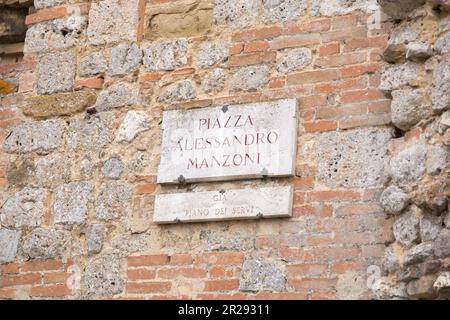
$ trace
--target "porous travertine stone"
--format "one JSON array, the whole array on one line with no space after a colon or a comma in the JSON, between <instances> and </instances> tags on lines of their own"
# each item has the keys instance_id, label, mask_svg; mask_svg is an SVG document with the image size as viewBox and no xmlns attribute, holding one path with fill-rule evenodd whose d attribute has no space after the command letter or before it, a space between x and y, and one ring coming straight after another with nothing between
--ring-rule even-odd
<instances>
[{"instance_id":1,"label":"porous travertine stone","mask_svg":"<svg viewBox=\"0 0 450 320\"><path fill-rule=\"evenodd\" d=\"M140 133L146 131L150 129L150 122L145 112L143 111L129 111L126 115L117 132L116 139L119 142L125 141L130 142Z\"/></svg>"},{"instance_id":2,"label":"porous travertine stone","mask_svg":"<svg viewBox=\"0 0 450 320\"><path fill-rule=\"evenodd\" d=\"M74 85L76 58L74 54L69 52L61 52L63 53L45 54L40 60L38 64L37 92L41 94L46 94L60 92L64 92L72 90Z\"/></svg>"},{"instance_id":3,"label":"porous travertine stone","mask_svg":"<svg viewBox=\"0 0 450 320\"><path fill-rule=\"evenodd\" d=\"M122 270L120 258L111 254L98 256L89 260L84 272L83 283L88 294L105 295L111 295L121 293L123 290L123 286L124 282L122 278Z\"/></svg>"},{"instance_id":4,"label":"porous travertine stone","mask_svg":"<svg viewBox=\"0 0 450 320\"><path fill-rule=\"evenodd\" d=\"M382 192L380 199L380 203L382 207L386 213L395 215L403 211L409 203L410 199L409 195L399 188L397 186L391 185Z\"/></svg>"},{"instance_id":5,"label":"porous travertine stone","mask_svg":"<svg viewBox=\"0 0 450 320\"><path fill-rule=\"evenodd\" d=\"M147 71L172 70L176 68L187 64L187 55L188 43L186 39L180 38L182 39L167 40L153 43L148 47L143 49L143 62L144 66Z\"/></svg>"},{"instance_id":6,"label":"porous travertine stone","mask_svg":"<svg viewBox=\"0 0 450 320\"><path fill-rule=\"evenodd\" d=\"M300 17L304 15L308 4L308 0L263 0L264 12L264 21L267 23L272 23L293 21Z\"/></svg>"},{"instance_id":7,"label":"porous travertine stone","mask_svg":"<svg viewBox=\"0 0 450 320\"><path fill-rule=\"evenodd\" d=\"M0 210L0 220L2 226L15 228L40 226L43 214L44 214L44 203L48 194L44 189L36 188L26 187L6 200Z\"/></svg>"},{"instance_id":8,"label":"porous travertine stone","mask_svg":"<svg viewBox=\"0 0 450 320\"><path fill-rule=\"evenodd\" d=\"M392 245L388 247L386 247L383 259L383 268L388 272L392 273L396 271L400 268L400 263L397 256L395 251Z\"/></svg>"},{"instance_id":9,"label":"porous travertine stone","mask_svg":"<svg viewBox=\"0 0 450 320\"><path fill-rule=\"evenodd\" d=\"M66 126L65 122L61 120L47 120L43 121L31 121L22 123L14 127L6 139L4 145L5 152L18 153L25 153L40 150L51 150L60 147L64 130Z\"/></svg>"},{"instance_id":10,"label":"porous travertine stone","mask_svg":"<svg viewBox=\"0 0 450 320\"><path fill-rule=\"evenodd\" d=\"M428 174L434 176L439 174L443 171L449 166L450 162L450 153L448 147L442 146L428 146L427 155L426 166Z\"/></svg>"},{"instance_id":11,"label":"porous travertine stone","mask_svg":"<svg viewBox=\"0 0 450 320\"><path fill-rule=\"evenodd\" d=\"M392 121L395 126L405 131L410 129L421 120L425 118L430 113L428 106L425 105L423 93L421 90L406 89L404 90L393 90L392 95L391 111Z\"/></svg>"},{"instance_id":12,"label":"porous travertine stone","mask_svg":"<svg viewBox=\"0 0 450 320\"><path fill-rule=\"evenodd\" d=\"M70 175L71 161L69 157L65 156L58 156L52 157L44 157L40 158L36 163L36 180L39 185L44 186L54 186L70 179Z\"/></svg>"},{"instance_id":13,"label":"porous travertine stone","mask_svg":"<svg viewBox=\"0 0 450 320\"><path fill-rule=\"evenodd\" d=\"M98 111L105 111L130 105L137 104L138 101L139 89L137 86L124 83L115 83L106 90L102 91L99 95L95 106Z\"/></svg>"},{"instance_id":14,"label":"porous travertine stone","mask_svg":"<svg viewBox=\"0 0 450 320\"><path fill-rule=\"evenodd\" d=\"M389 36L388 45L383 54L383 58L385 61L394 62L401 61L406 58L407 44L416 40L419 35L417 31L413 27L409 26L403 26L398 28Z\"/></svg>"},{"instance_id":15,"label":"porous travertine stone","mask_svg":"<svg viewBox=\"0 0 450 320\"><path fill-rule=\"evenodd\" d=\"M345 15L355 11L361 11L369 13L374 11L378 9L378 6L376 0L327 0L329 1L314 0L312 6L311 15L316 16L336 16Z\"/></svg>"},{"instance_id":16,"label":"porous travertine stone","mask_svg":"<svg viewBox=\"0 0 450 320\"><path fill-rule=\"evenodd\" d=\"M450 256L450 245L449 247L450 239L450 229L442 229L436 239L434 243L435 245L435 252L436 256L441 258Z\"/></svg>"},{"instance_id":17,"label":"porous travertine stone","mask_svg":"<svg viewBox=\"0 0 450 320\"><path fill-rule=\"evenodd\" d=\"M79 67L79 73L81 77L93 76L102 73L106 71L107 67L104 56L101 52L94 52L84 57L80 60Z\"/></svg>"},{"instance_id":18,"label":"porous travertine stone","mask_svg":"<svg viewBox=\"0 0 450 320\"><path fill-rule=\"evenodd\" d=\"M278 65L277 70L281 73L286 74L295 71L299 70L310 64L312 60L312 51L308 48L298 48L289 51L286 56L283 57Z\"/></svg>"},{"instance_id":19,"label":"porous travertine stone","mask_svg":"<svg viewBox=\"0 0 450 320\"><path fill-rule=\"evenodd\" d=\"M407 293L409 297L419 299L432 299L437 297L437 293L433 285L436 280L436 275L426 275L419 279L410 281L407 285Z\"/></svg>"},{"instance_id":20,"label":"porous travertine stone","mask_svg":"<svg viewBox=\"0 0 450 320\"><path fill-rule=\"evenodd\" d=\"M254 238L250 236L243 232L233 232L225 231L205 230L200 231L200 238L202 241L204 250L209 251L237 251L248 250L254 248Z\"/></svg>"},{"instance_id":21,"label":"porous travertine stone","mask_svg":"<svg viewBox=\"0 0 450 320\"><path fill-rule=\"evenodd\" d=\"M255 25L257 19L260 3L259 1L255 0L215 0L215 3L213 11L213 19L214 23L219 25L226 24L236 29L250 27Z\"/></svg>"},{"instance_id":22,"label":"porous travertine stone","mask_svg":"<svg viewBox=\"0 0 450 320\"><path fill-rule=\"evenodd\" d=\"M396 241L405 246L409 246L414 243L417 243L420 239L420 233L419 220L414 211L410 210L395 220L393 227L393 230Z\"/></svg>"},{"instance_id":23,"label":"porous travertine stone","mask_svg":"<svg viewBox=\"0 0 450 320\"><path fill-rule=\"evenodd\" d=\"M91 193L93 189L93 184L89 181L83 181L79 182L73 182L61 185L56 191L55 200L53 208L54 216L54 222L58 224L82 224L86 219L88 210L87 205L92 197Z\"/></svg>"},{"instance_id":24,"label":"porous travertine stone","mask_svg":"<svg viewBox=\"0 0 450 320\"><path fill-rule=\"evenodd\" d=\"M109 51L109 67L108 71L109 75L116 76L123 76L128 74L136 70L140 66L142 59L142 51L136 43L130 45L126 44L119 44L118 46L112 47Z\"/></svg>"},{"instance_id":25,"label":"porous travertine stone","mask_svg":"<svg viewBox=\"0 0 450 320\"><path fill-rule=\"evenodd\" d=\"M222 62L226 61L228 57L228 49L225 45L220 43L204 42L199 46L199 50L196 59L196 63L200 68L204 68L212 66Z\"/></svg>"},{"instance_id":26,"label":"porous travertine stone","mask_svg":"<svg viewBox=\"0 0 450 320\"><path fill-rule=\"evenodd\" d=\"M130 208L130 202L133 189L132 185L125 182L119 181L109 181L101 186L99 194L95 204L96 215L97 219L102 220L110 220L117 219L123 216L127 216L128 212Z\"/></svg>"},{"instance_id":27,"label":"porous travertine stone","mask_svg":"<svg viewBox=\"0 0 450 320\"><path fill-rule=\"evenodd\" d=\"M387 143L391 138L391 133L389 129L367 128L362 128L339 132L329 132L321 134L316 144L317 150L318 169L317 176L320 181L326 185L332 187L365 187L383 185L386 181L388 177L387 168L388 164Z\"/></svg>"},{"instance_id":28,"label":"porous travertine stone","mask_svg":"<svg viewBox=\"0 0 450 320\"><path fill-rule=\"evenodd\" d=\"M245 90L243 91L257 90L259 89L268 83L268 79L269 69L267 66L251 66L249 67L245 67L240 69L234 73L230 80L230 88L232 91Z\"/></svg>"},{"instance_id":29,"label":"porous travertine stone","mask_svg":"<svg viewBox=\"0 0 450 320\"><path fill-rule=\"evenodd\" d=\"M286 290L286 277L284 268L281 267L273 262L257 259L245 260L241 273L239 289L241 291L266 291L281 292Z\"/></svg>"},{"instance_id":30,"label":"porous travertine stone","mask_svg":"<svg viewBox=\"0 0 450 320\"><path fill-rule=\"evenodd\" d=\"M13 262L15 259L17 253L21 232L19 231L6 229L5 227L0 230L0 264Z\"/></svg>"},{"instance_id":31,"label":"porous travertine stone","mask_svg":"<svg viewBox=\"0 0 450 320\"><path fill-rule=\"evenodd\" d=\"M53 49L65 49L73 47L78 44L83 34L87 24L86 18L78 15L73 15L66 18L47 21L35 24L29 27L26 34L24 49L24 53L38 53L47 51Z\"/></svg>"},{"instance_id":32,"label":"porous travertine stone","mask_svg":"<svg viewBox=\"0 0 450 320\"><path fill-rule=\"evenodd\" d=\"M60 116L73 114L77 112L83 111L95 104L96 96L93 92L87 91L75 91L77 92L63 93L59 93L50 95L36 96L28 98L22 108L22 112L26 115L38 118L43 118L55 116Z\"/></svg>"},{"instance_id":33,"label":"porous travertine stone","mask_svg":"<svg viewBox=\"0 0 450 320\"><path fill-rule=\"evenodd\" d=\"M93 254L98 253L100 252L103 246L103 243L106 229L104 224L91 224L86 227L85 233L87 244L87 249L89 254Z\"/></svg>"},{"instance_id":34,"label":"porous travertine stone","mask_svg":"<svg viewBox=\"0 0 450 320\"><path fill-rule=\"evenodd\" d=\"M122 162L117 158L109 158L105 163L102 168L102 174L106 177L110 179L119 179L119 178L122 173L124 168Z\"/></svg>"},{"instance_id":35,"label":"porous travertine stone","mask_svg":"<svg viewBox=\"0 0 450 320\"><path fill-rule=\"evenodd\" d=\"M64 246L66 242L70 235L67 231L60 230L54 229L36 228L26 237L23 243L22 248L23 253L32 259L52 259L61 257L64 250Z\"/></svg>"},{"instance_id":36,"label":"porous travertine stone","mask_svg":"<svg viewBox=\"0 0 450 320\"><path fill-rule=\"evenodd\" d=\"M89 21L87 31L87 35L90 43L94 45L117 42L123 40L135 41L137 37L138 24L139 20L139 0L103 0L96 3L92 3L89 13Z\"/></svg>"},{"instance_id":37,"label":"porous travertine stone","mask_svg":"<svg viewBox=\"0 0 450 320\"><path fill-rule=\"evenodd\" d=\"M441 273L440 273L438 277L433 285L434 288L438 290L442 290L444 289L448 290L450 287L450 271L445 271Z\"/></svg>"},{"instance_id":38,"label":"porous travertine stone","mask_svg":"<svg viewBox=\"0 0 450 320\"><path fill-rule=\"evenodd\" d=\"M416 42L411 42L407 44L406 49L406 59L414 61L423 61L429 58L433 53L431 46L427 43L426 42L414 41Z\"/></svg>"},{"instance_id":39,"label":"porous travertine stone","mask_svg":"<svg viewBox=\"0 0 450 320\"><path fill-rule=\"evenodd\" d=\"M427 0L378 0L378 4L381 6L381 10L386 14L395 19L403 19L407 17L413 10L419 7L424 4Z\"/></svg>"},{"instance_id":40,"label":"porous travertine stone","mask_svg":"<svg viewBox=\"0 0 450 320\"><path fill-rule=\"evenodd\" d=\"M390 165L390 172L394 183L408 191L412 188L415 183L421 178L424 173L426 168L427 150L425 145L421 144L415 144L402 151L397 155L391 158Z\"/></svg>"},{"instance_id":41,"label":"porous travertine stone","mask_svg":"<svg viewBox=\"0 0 450 320\"><path fill-rule=\"evenodd\" d=\"M158 102L170 103L174 102L191 100L196 98L196 90L193 84L190 80L184 80L168 86L162 89L162 91L158 97Z\"/></svg>"},{"instance_id":42,"label":"porous travertine stone","mask_svg":"<svg viewBox=\"0 0 450 320\"><path fill-rule=\"evenodd\" d=\"M406 291L406 285L403 283L399 283L391 278L385 277L381 277L376 280L372 287L372 290L377 298L381 300L390 299L403 299L407 296Z\"/></svg>"},{"instance_id":43,"label":"porous travertine stone","mask_svg":"<svg viewBox=\"0 0 450 320\"><path fill-rule=\"evenodd\" d=\"M413 247L409 250L407 251L405 255L403 264L406 266L414 264L420 263L428 259L434 255L434 244L431 242L423 242Z\"/></svg>"},{"instance_id":44,"label":"porous travertine stone","mask_svg":"<svg viewBox=\"0 0 450 320\"><path fill-rule=\"evenodd\" d=\"M433 82L431 91L432 99L432 104L433 110L439 112L447 110L450 106L450 62L445 60L444 60L436 67L433 73Z\"/></svg>"},{"instance_id":45,"label":"porous travertine stone","mask_svg":"<svg viewBox=\"0 0 450 320\"><path fill-rule=\"evenodd\" d=\"M83 148L89 150L98 150L104 147L109 144L113 140L107 126L106 121L100 117L95 116L86 119L80 118L74 120L70 123L68 136L67 141L69 149L79 149Z\"/></svg>"},{"instance_id":46,"label":"porous travertine stone","mask_svg":"<svg viewBox=\"0 0 450 320\"><path fill-rule=\"evenodd\" d=\"M65 0L34 0L34 5L35 9L41 9L46 8L53 7L61 5L65 3Z\"/></svg>"},{"instance_id":47,"label":"porous travertine stone","mask_svg":"<svg viewBox=\"0 0 450 320\"><path fill-rule=\"evenodd\" d=\"M217 68L215 68L204 75L202 78L201 84L204 92L207 93L217 93L223 90L225 86L226 78L226 74L223 69Z\"/></svg>"},{"instance_id":48,"label":"porous travertine stone","mask_svg":"<svg viewBox=\"0 0 450 320\"><path fill-rule=\"evenodd\" d=\"M405 62L407 63L396 65L384 67L382 71L381 82L379 88L383 91L389 92L393 90L398 89L406 85L413 83L418 77L420 71L421 65L417 63L413 62Z\"/></svg>"},{"instance_id":49,"label":"porous travertine stone","mask_svg":"<svg viewBox=\"0 0 450 320\"><path fill-rule=\"evenodd\" d=\"M428 241L432 241L436 239L439 234L442 227L442 218L439 216L433 216L429 215L424 217L420 220L420 231L421 239L423 242Z\"/></svg>"},{"instance_id":50,"label":"porous travertine stone","mask_svg":"<svg viewBox=\"0 0 450 320\"><path fill-rule=\"evenodd\" d=\"M434 45L433 49L439 53L444 54L450 52L450 32L447 31L437 39Z\"/></svg>"}]
</instances>

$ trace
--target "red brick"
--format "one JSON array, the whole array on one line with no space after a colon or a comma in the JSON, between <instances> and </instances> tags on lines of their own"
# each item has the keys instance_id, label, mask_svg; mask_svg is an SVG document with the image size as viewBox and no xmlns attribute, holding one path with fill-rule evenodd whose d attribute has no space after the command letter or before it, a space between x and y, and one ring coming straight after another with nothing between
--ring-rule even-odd
<instances>
[{"instance_id":1,"label":"red brick","mask_svg":"<svg viewBox=\"0 0 450 320\"><path fill-rule=\"evenodd\" d=\"M156 272L153 270L146 269L142 268L137 268L139 269L128 269L127 272L127 277L128 281L135 281L153 279L156 277Z\"/></svg>"},{"instance_id":2,"label":"red brick","mask_svg":"<svg viewBox=\"0 0 450 320\"><path fill-rule=\"evenodd\" d=\"M135 194L154 194L155 190L156 190L157 184L151 183L144 183L146 184L141 184L137 185Z\"/></svg>"},{"instance_id":3,"label":"red brick","mask_svg":"<svg viewBox=\"0 0 450 320\"><path fill-rule=\"evenodd\" d=\"M312 189L314 186L314 177L310 176L305 176L307 177L294 178L293 181L293 185L295 190L305 190Z\"/></svg>"},{"instance_id":4,"label":"red brick","mask_svg":"<svg viewBox=\"0 0 450 320\"><path fill-rule=\"evenodd\" d=\"M40 284L41 282L41 275L37 273L33 273L29 274L19 275L9 276L3 277L2 284L2 285L6 287L11 286L25 285L36 284Z\"/></svg>"},{"instance_id":5,"label":"red brick","mask_svg":"<svg viewBox=\"0 0 450 320\"><path fill-rule=\"evenodd\" d=\"M312 292L310 298L310 300L336 300L336 294L333 292Z\"/></svg>"},{"instance_id":6,"label":"red brick","mask_svg":"<svg viewBox=\"0 0 450 320\"><path fill-rule=\"evenodd\" d=\"M240 293L217 294L215 293L202 293L197 295L196 299L203 300L242 300L246 299L247 295Z\"/></svg>"},{"instance_id":7,"label":"red brick","mask_svg":"<svg viewBox=\"0 0 450 320\"><path fill-rule=\"evenodd\" d=\"M349 65L359 64L365 62L367 58L365 52L356 52L352 53L344 53L337 55L324 57L320 58L315 61L314 65L321 68L331 68Z\"/></svg>"},{"instance_id":8,"label":"red brick","mask_svg":"<svg viewBox=\"0 0 450 320\"><path fill-rule=\"evenodd\" d=\"M256 294L255 298L257 299L264 300L306 300L308 299L308 295L305 291L305 293L299 292L261 292L257 294Z\"/></svg>"},{"instance_id":9,"label":"red brick","mask_svg":"<svg viewBox=\"0 0 450 320\"><path fill-rule=\"evenodd\" d=\"M244 252L214 252L212 253L205 253L199 256L197 256L195 260L196 264L202 264L223 265L239 265L243 263L244 259Z\"/></svg>"},{"instance_id":10,"label":"red brick","mask_svg":"<svg viewBox=\"0 0 450 320\"><path fill-rule=\"evenodd\" d=\"M320 202L341 201L350 201L359 200L361 196L359 192L354 191L340 190L331 190L329 191L319 191L309 192L307 196L309 202Z\"/></svg>"},{"instance_id":11,"label":"red brick","mask_svg":"<svg viewBox=\"0 0 450 320\"><path fill-rule=\"evenodd\" d=\"M328 262L334 260L337 262L339 261L343 261L356 258L360 255L361 251L359 248L348 248L336 246L330 246L326 247L305 248L304 262L309 263L323 263Z\"/></svg>"},{"instance_id":12,"label":"red brick","mask_svg":"<svg viewBox=\"0 0 450 320\"><path fill-rule=\"evenodd\" d=\"M380 213L380 215L383 211L379 205L375 203L365 203L361 204L355 204L345 205L340 207L336 209L336 214L339 216L344 215L365 214Z\"/></svg>"},{"instance_id":13,"label":"red brick","mask_svg":"<svg viewBox=\"0 0 450 320\"><path fill-rule=\"evenodd\" d=\"M382 49L387 45L387 41L386 37L382 36L378 36L380 37L375 37L363 39L354 39L347 41L346 42L344 48L344 52L352 51L360 49L375 48L382 48Z\"/></svg>"},{"instance_id":14,"label":"red brick","mask_svg":"<svg viewBox=\"0 0 450 320\"><path fill-rule=\"evenodd\" d=\"M15 274L19 273L19 265L16 263L10 263L8 264L0 265L0 275L9 274Z\"/></svg>"},{"instance_id":15,"label":"red brick","mask_svg":"<svg viewBox=\"0 0 450 320\"><path fill-rule=\"evenodd\" d=\"M306 132L314 133L317 132L333 131L337 129L337 122L335 121L329 121L323 120L325 121L318 121L314 122L306 123L303 124L304 127Z\"/></svg>"},{"instance_id":16,"label":"red brick","mask_svg":"<svg viewBox=\"0 0 450 320\"><path fill-rule=\"evenodd\" d=\"M304 205L299 207L295 207L293 210L293 217L308 216L314 216L327 217L332 216L333 212L333 210L332 206L328 205L314 205L316 206L308 205Z\"/></svg>"},{"instance_id":17,"label":"red brick","mask_svg":"<svg viewBox=\"0 0 450 320\"><path fill-rule=\"evenodd\" d=\"M145 73L139 74L139 82L152 82L160 80L163 76L165 74L158 72L152 72L150 73Z\"/></svg>"},{"instance_id":18,"label":"red brick","mask_svg":"<svg viewBox=\"0 0 450 320\"><path fill-rule=\"evenodd\" d=\"M280 258L284 260L289 262L302 261L304 256L304 252L303 249L299 248L289 247L280 247L279 252Z\"/></svg>"},{"instance_id":19,"label":"red brick","mask_svg":"<svg viewBox=\"0 0 450 320\"><path fill-rule=\"evenodd\" d=\"M25 23L27 25L54 19L63 18L66 14L66 8L62 7L57 7L53 8L45 9L40 10L35 13L26 16Z\"/></svg>"},{"instance_id":20,"label":"red brick","mask_svg":"<svg viewBox=\"0 0 450 320\"><path fill-rule=\"evenodd\" d=\"M372 64L360 65L356 66L352 66L344 68L341 70L341 74L342 78L358 77L364 74L368 74L373 73L379 70L380 66L377 62Z\"/></svg>"},{"instance_id":21,"label":"red brick","mask_svg":"<svg viewBox=\"0 0 450 320\"><path fill-rule=\"evenodd\" d=\"M340 77L338 70L332 69L326 69L320 70L310 71L287 75L287 85L292 85L305 84L323 82L327 81L331 81L339 79Z\"/></svg>"},{"instance_id":22,"label":"red brick","mask_svg":"<svg viewBox=\"0 0 450 320\"><path fill-rule=\"evenodd\" d=\"M269 27L265 27L245 30L246 31L241 31L237 32L232 35L232 41L234 42L238 42L245 41L243 42L258 40L262 40L272 38L277 36L281 34L281 28L277 26L267 26Z\"/></svg>"},{"instance_id":23,"label":"red brick","mask_svg":"<svg viewBox=\"0 0 450 320\"><path fill-rule=\"evenodd\" d=\"M359 270L363 267L362 263L358 262L339 262L337 263L332 264L331 268L331 272L336 273L344 273L350 270Z\"/></svg>"},{"instance_id":24,"label":"red brick","mask_svg":"<svg viewBox=\"0 0 450 320\"><path fill-rule=\"evenodd\" d=\"M81 79L77 79L75 82L75 88L76 90L85 88L92 89L100 89L103 87L104 79L101 77L91 77L93 78Z\"/></svg>"},{"instance_id":25,"label":"red brick","mask_svg":"<svg viewBox=\"0 0 450 320\"><path fill-rule=\"evenodd\" d=\"M318 33L300 33L302 34L297 34L290 36L281 36L270 41L270 50L278 50L287 48L298 47L306 46L320 43L321 39L321 35Z\"/></svg>"},{"instance_id":26,"label":"red brick","mask_svg":"<svg viewBox=\"0 0 450 320\"><path fill-rule=\"evenodd\" d=\"M239 280L237 279L229 279L225 280L209 280L205 282L204 292L205 291L230 291L237 290L239 287Z\"/></svg>"},{"instance_id":27,"label":"red brick","mask_svg":"<svg viewBox=\"0 0 450 320\"><path fill-rule=\"evenodd\" d=\"M340 101L343 103L347 103L362 102L375 100L379 99L383 97L383 95L379 90L375 89L370 89L368 90L360 90L350 91L344 92L340 94Z\"/></svg>"},{"instance_id":28,"label":"red brick","mask_svg":"<svg viewBox=\"0 0 450 320\"><path fill-rule=\"evenodd\" d=\"M207 273L206 270L200 268L180 267L175 267L171 268L162 268L158 270L158 277L161 278L168 279L172 279L180 276L188 278L205 278Z\"/></svg>"},{"instance_id":29,"label":"red brick","mask_svg":"<svg viewBox=\"0 0 450 320\"><path fill-rule=\"evenodd\" d=\"M147 0L139 0L138 7L138 20L137 37L137 41L142 41L144 36L145 28L145 16L146 6Z\"/></svg>"},{"instance_id":30,"label":"red brick","mask_svg":"<svg viewBox=\"0 0 450 320\"><path fill-rule=\"evenodd\" d=\"M52 272L48 273L45 273L43 276L43 280L44 284L61 283L66 283L68 278L73 275L71 274L73 273L61 272Z\"/></svg>"},{"instance_id":31,"label":"red brick","mask_svg":"<svg viewBox=\"0 0 450 320\"><path fill-rule=\"evenodd\" d=\"M333 55L339 53L340 49L340 44L338 43L330 43L319 47L319 56L323 57L324 56L328 56Z\"/></svg>"},{"instance_id":32,"label":"red brick","mask_svg":"<svg viewBox=\"0 0 450 320\"><path fill-rule=\"evenodd\" d=\"M162 254L157 254L153 255L133 256L128 257L128 267L139 267L143 266L162 265L169 263L169 259L168 255Z\"/></svg>"},{"instance_id":33,"label":"red brick","mask_svg":"<svg viewBox=\"0 0 450 320\"><path fill-rule=\"evenodd\" d=\"M15 297L15 289L13 288L0 288L0 299L14 299Z\"/></svg>"},{"instance_id":34,"label":"red brick","mask_svg":"<svg viewBox=\"0 0 450 320\"><path fill-rule=\"evenodd\" d=\"M389 114L368 114L370 115L360 117L356 117L346 120L342 120L338 122L338 127L341 129L346 129L358 127L373 126L386 125L391 123L391 115Z\"/></svg>"},{"instance_id":35,"label":"red brick","mask_svg":"<svg viewBox=\"0 0 450 320\"><path fill-rule=\"evenodd\" d=\"M213 266L210 271L210 276L216 278L225 277L229 277L233 276L233 270L224 266Z\"/></svg>"},{"instance_id":36,"label":"red brick","mask_svg":"<svg viewBox=\"0 0 450 320\"><path fill-rule=\"evenodd\" d=\"M59 260L44 260L40 261L24 262L21 266L21 272L40 271L50 271L61 270L65 267L64 266L63 262Z\"/></svg>"},{"instance_id":37,"label":"red brick","mask_svg":"<svg viewBox=\"0 0 450 320\"><path fill-rule=\"evenodd\" d=\"M242 43L237 43L233 45L229 48L229 55L234 55L238 54L242 52L244 48L244 44Z\"/></svg>"},{"instance_id":38,"label":"red brick","mask_svg":"<svg viewBox=\"0 0 450 320\"><path fill-rule=\"evenodd\" d=\"M268 49L269 45L270 44L266 41L256 41L248 43L245 46L244 52L256 52L265 51Z\"/></svg>"},{"instance_id":39,"label":"red brick","mask_svg":"<svg viewBox=\"0 0 450 320\"><path fill-rule=\"evenodd\" d=\"M63 297L69 295L71 292L69 288L64 284L56 284L58 285L42 286L35 286L31 288L30 296L35 297Z\"/></svg>"},{"instance_id":40,"label":"red brick","mask_svg":"<svg viewBox=\"0 0 450 320\"><path fill-rule=\"evenodd\" d=\"M234 55L229 58L228 65L231 67L235 67L251 65L273 62L276 60L276 52L271 51L269 52L258 52L236 55Z\"/></svg>"},{"instance_id":41,"label":"red brick","mask_svg":"<svg viewBox=\"0 0 450 320\"><path fill-rule=\"evenodd\" d=\"M219 105L229 103L244 103L259 102L261 98L261 93L259 92L253 92L251 93L246 93L238 95L232 96L230 96L218 97L214 99L214 104Z\"/></svg>"},{"instance_id":42,"label":"red brick","mask_svg":"<svg viewBox=\"0 0 450 320\"><path fill-rule=\"evenodd\" d=\"M345 90L358 89L362 89L367 87L367 77L357 77L359 78L354 78L337 81L326 83L319 83L315 85L315 92L319 94L328 93L335 93L339 91Z\"/></svg>"},{"instance_id":43,"label":"red brick","mask_svg":"<svg viewBox=\"0 0 450 320\"><path fill-rule=\"evenodd\" d=\"M165 281L154 281L150 282L132 283L127 283L126 286L126 292L131 293L141 294L150 293L163 293L168 292L171 288L172 285L171 282Z\"/></svg>"},{"instance_id":44,"label":"red brick","mask_svg":"<svg viewBox=\"0 0 450 320\"><path fill-rule=\"evenodd\" d=\"M330 233L318 233L320 234L315 234L307 236L306 241L309 246L318 246L329 245L334 243L334 235Z\"/></svg>"},{"instance_id":45,"label":"red brick","mask_svg":"<svg viewBox=\"0 0 450 320\"><path fill-rule=\"evenodd\" d=\"M275 77L271 79L270 78L269 84L269 88L277 88L284 87L286 83L286 77L282 76L278 76L280 77Z\"/></svg>"},{"instance_id":46,"label":"red brick","mask_svg":"<svg viewBox=\"0 0 450 320\"><path fill-rule=\"evenodd\" d=\"M177 265L184 265L191 264L193 260L191 255L189 254L175 254L171 256L170 257L170 264Z\"/></svg>"}]
</instances>

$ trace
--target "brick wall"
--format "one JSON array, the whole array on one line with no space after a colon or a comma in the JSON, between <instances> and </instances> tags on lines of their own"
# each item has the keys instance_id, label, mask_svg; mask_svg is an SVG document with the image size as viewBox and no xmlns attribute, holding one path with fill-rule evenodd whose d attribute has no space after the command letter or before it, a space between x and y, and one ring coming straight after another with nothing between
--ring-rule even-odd
<instances>
[{"instance_id":1,"label":"brick wall","mask_svg":"<svg viewBox=\"0 0 450 320\"><path fill-rule=\"evenodd\" d=\"M19 64L0 65L1 79L15 79L18 84L16 92L0 96L0 186L1 190L0 269L0 299L53 298L166 299L373 299L372 285L381 275L380 268L386 244L393 242L392 219L387 219L379 202L380 195L388 183L389 141L396 136L391 121L391 100L380 89L383 54L393 22L379 17L377 1L363 0L349 4L321 1L282 1L277 6L268 1L107 0L66 5L64 0L36 1L36 11L26 17L28 28L25 44L25 59ZM159 162L162 110L187 109L283 99L297 99L299 106L298 152L295 177L220 183L200 183L184 187L156 185L156 173ZM292 184L295 190L292 218L188 224L162 226L152 223L154 195L159 193ZM145 120L130 125L125 119L137 114ZM117 134L120 129L131 139L121 141Z\"/></svg>"}]
</instances>

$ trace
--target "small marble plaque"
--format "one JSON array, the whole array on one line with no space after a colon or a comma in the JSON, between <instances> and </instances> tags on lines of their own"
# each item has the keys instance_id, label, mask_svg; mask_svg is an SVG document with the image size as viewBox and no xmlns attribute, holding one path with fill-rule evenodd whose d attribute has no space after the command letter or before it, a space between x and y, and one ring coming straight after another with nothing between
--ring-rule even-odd
<instances>
[{"instance_id":1,"label":"small marble plaque","mask_svg":"<svg viewBox=\"0 0 450 320\"><path fill-rule=\"evenodd\" d=\"M163 128L161 159L157 179L157 183L168 183L233 180L238 179L258 178L266 176L290 176L294 174L296 154L297 126L297 103L295 99L268 102L197 109L185 111L175 110L165 111L163 115L162 130Z\"/></svg>"},{"instance_id":2,"label":"small marble plaque","mask_svg":"<svg viewBox=\"0 0 450 320\"><path fill-rule=\"evenodd\" d=\"M164 194L156 195L153 220L157 223L195 222L225 220L268 218L285 217L290 217L292 213L293 191L292 185L282 187L272 187L252 189L244 189L186 193Z\"/></svg>"}]
</instances>

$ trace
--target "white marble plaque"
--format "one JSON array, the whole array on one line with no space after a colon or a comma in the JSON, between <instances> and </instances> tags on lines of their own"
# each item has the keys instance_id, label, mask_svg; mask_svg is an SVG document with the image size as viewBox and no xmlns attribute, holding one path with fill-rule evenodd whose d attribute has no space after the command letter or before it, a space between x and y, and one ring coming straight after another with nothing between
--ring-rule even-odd
<instances>
[{"instance_id":1,"label":"white marble plaque","mask_svg":"<svg viewBox=\"0 0 450 320\"><path fill-rule=\"evenodd\" d=\"M163 183L195 182L202 181L218 181L253 178L257 178L265 176L290 176L294 174L296 151L297 127L297 104L295 99L240 105L233 105L225 107L216 107L197 109L185 111L173 110L164 112L162 125L163 133L162 139L161 162L158 170L157 183Z\"/></svg>"},{"instance_id":2,"label":"white marble plaque","mask_svg":"<svg viewBox=\"0 0 450 320\"><path fill-rule=\"evenodd\" d=\"M153 220L157 223L167 223L212 221L223 220L248 219L285 217L290 217L292 213L293 191L292 185L284 187L276 187L252 189L246 189L219 191L185 193L165 194L156 195Z\"/></svg>"}]
</instances>

